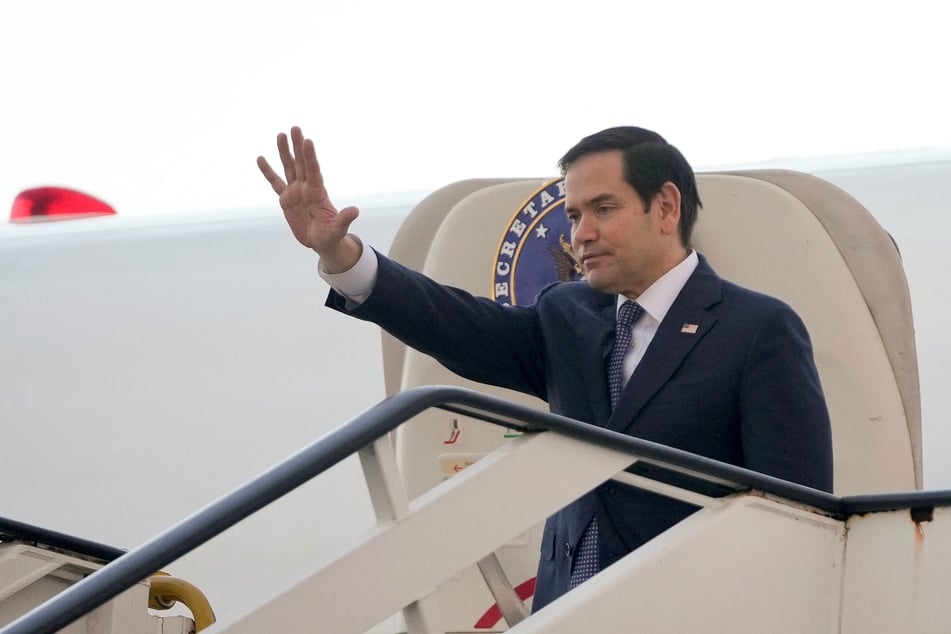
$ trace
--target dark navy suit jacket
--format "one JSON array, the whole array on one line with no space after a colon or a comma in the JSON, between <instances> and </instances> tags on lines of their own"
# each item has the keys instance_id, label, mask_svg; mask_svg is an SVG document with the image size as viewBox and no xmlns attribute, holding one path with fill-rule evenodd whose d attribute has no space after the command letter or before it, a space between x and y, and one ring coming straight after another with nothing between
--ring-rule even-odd
<instances>
[{"instance_id":1,"label":"dark navy suit jacket","mask_svg":"<svg viewBox=\"0 0 951 634\"><path fill-rule=\"evenodd\" d=\"M548 401L551 412L826 491L832 491L832 450L829 418L806 329L792 309L781 301L743 288L719 278L703 257L673 304L611 413L605 366L613 341L617 296L601 293L582 281L556 284L544 289L533 306L506 307L455 288L443 286L380 255L377 284L367 300L348 314L375 322L413 348L430 355L455 372L470 379L522 391ZM582 532L593 516L598 515L600 565L606 567L696 510L691 505L609 481L549 518L544 531L533 609L537 610L567 591L572 556ZM346 312L345 299L332 291L327 305ZM696 333L681 332L685 323L697 325Z\"/></svg>"}]
</instances>

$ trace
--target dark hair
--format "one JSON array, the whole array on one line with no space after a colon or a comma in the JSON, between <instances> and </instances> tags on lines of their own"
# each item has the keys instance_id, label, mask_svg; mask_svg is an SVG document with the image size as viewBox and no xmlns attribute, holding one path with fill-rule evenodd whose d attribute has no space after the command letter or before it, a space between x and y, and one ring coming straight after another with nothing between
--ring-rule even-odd
<instances>
[{"instance_id":1,"label":"dark hair","mask_svg":"<svg viewBox=\"0 0 951 634\"><path fill-rule=\"evenodd\" d=\"M658 134L647 129L631 126L621 126L607 129L583 138L560 159L558 164L562 174L566 174L574 162L588 155L610 151L621 151L624 164L624 178L638 193L646 206L650 206L652 200L661 190L664 183L671 182L681 191L681 215L678 229L683 246L689 246L692 232L701 203L693 170L683 155Z\"/></svg>"}]
</instances>

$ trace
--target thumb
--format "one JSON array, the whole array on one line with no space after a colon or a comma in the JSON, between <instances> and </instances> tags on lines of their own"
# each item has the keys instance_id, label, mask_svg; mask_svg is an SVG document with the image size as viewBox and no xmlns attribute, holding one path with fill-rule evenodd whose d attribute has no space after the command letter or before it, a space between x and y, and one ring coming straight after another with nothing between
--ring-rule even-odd
<instances>
[{"instance_id":1,"label":"thumb","mask_svg":"<svg viewBox=\"0 0 951 634\"><path fill-rule=\"evenodd\" d=\"M359 209L354 206L349 206L339 211L336 220L339 225L345 232L349 231L349 227L359 215Z\"/></svg>"}]
</instances>

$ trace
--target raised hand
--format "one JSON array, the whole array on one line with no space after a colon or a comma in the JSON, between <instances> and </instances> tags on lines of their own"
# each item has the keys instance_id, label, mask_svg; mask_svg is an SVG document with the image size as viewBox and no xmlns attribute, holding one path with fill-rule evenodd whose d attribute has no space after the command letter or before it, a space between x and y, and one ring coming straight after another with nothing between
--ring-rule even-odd
<instances>
[{"instance_id":1,"label":"raised hand","mask_svg":"<svg viewBox=\"0 0 951 634\"><path fill-rule=\"evenodd\" d=\"M291 130L292 153L286 134L282 133L277 136L277 146L284 171L285 180L279 176L262 155L257 158L258 167L279 197L279 202L292 233L299 242L317 252L326 271L333 273L349 269L358 259L362 250L360 243L348 234L350 225L357 217L359 213L356 207L348 207L339 211L333 205L324 185L312 139L305 139L300 128L295 126Z\"/></svg>"}]
</instances>

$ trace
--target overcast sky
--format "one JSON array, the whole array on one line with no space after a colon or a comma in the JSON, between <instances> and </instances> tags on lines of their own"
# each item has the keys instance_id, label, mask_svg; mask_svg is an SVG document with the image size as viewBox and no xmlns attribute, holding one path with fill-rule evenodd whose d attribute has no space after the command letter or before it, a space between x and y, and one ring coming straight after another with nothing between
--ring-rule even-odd
<instances>
[{"instance_id":1,"label":"overcast sky","mask_svg":"<svg viewBox=\"0 0 951 634\"><path fill-rule=\"evenodd\" d=\"M331 1L203 2L173 0L146 4L95 0L84 2L16 2L4 7L0 38L3 115L0 119L0 198L8 207L19 190L44 184L67 185L105 199L125 215L273 204L273 196L254 165L258 153L275 159L274 135L296 123L313 137L335 198L381 192L431 189L459 179L483 176L542 176L554 173L557 157L584 134L615 124L638 124L658 130L682 150L696 167L754 162L764 159L951 145L947 83L948 38L942 5L937 2L600 2L481 1L476 3Z\"/></svg>"}]
</instances>

